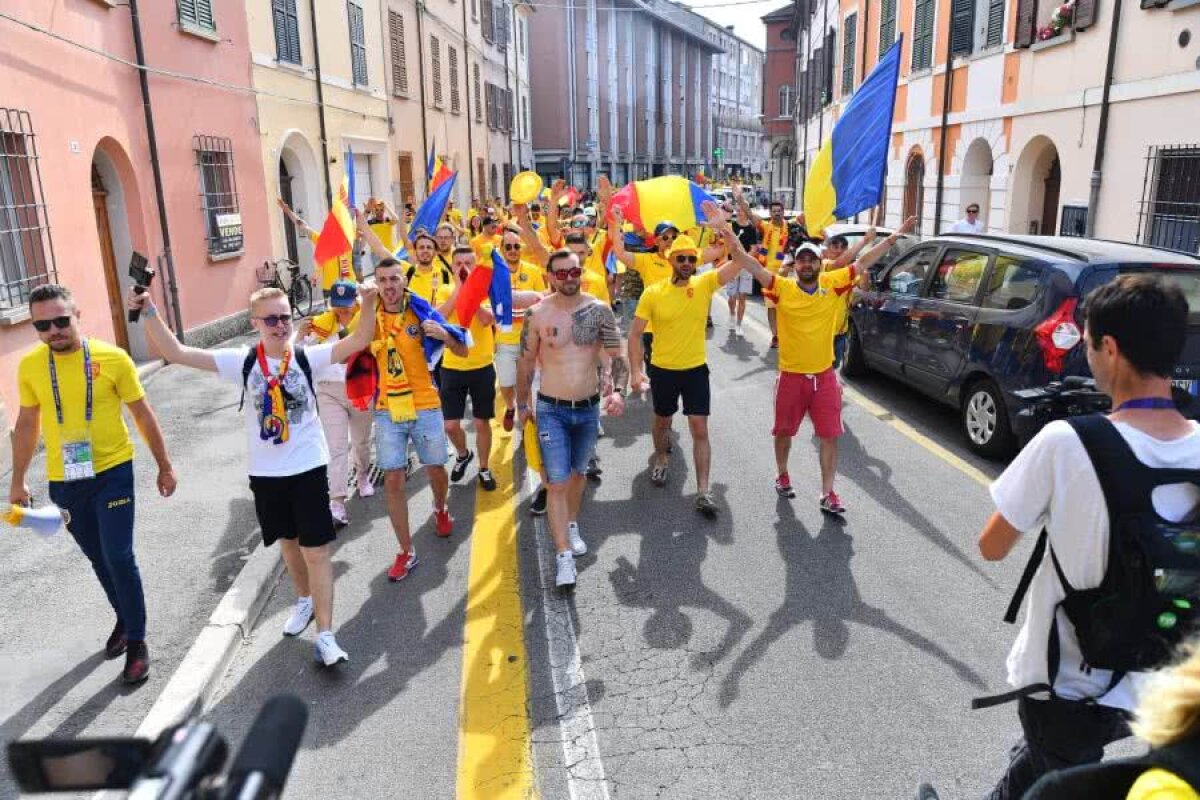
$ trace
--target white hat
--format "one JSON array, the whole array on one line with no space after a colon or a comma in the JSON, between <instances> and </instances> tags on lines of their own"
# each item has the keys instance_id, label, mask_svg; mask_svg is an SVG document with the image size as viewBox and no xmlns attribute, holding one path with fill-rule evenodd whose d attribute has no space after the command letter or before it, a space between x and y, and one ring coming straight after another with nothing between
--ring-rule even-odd
<instances>
[{"instance_id":1,"label":"white hat","mask_svg":"<svg viewBox=\"0 0 1200 800\"><path fill-rule=\"evenodd\" d=\"M822 253L813 243L805 242L795 249L797 258L801 253L806 252L811 253L819 262L822 258Z\"/></svg>"}]
</instances>

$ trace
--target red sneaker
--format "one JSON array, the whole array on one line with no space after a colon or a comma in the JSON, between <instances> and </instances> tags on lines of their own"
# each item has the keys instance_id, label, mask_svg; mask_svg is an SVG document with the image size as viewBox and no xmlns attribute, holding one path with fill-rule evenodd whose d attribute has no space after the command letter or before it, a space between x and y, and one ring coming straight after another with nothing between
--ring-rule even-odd
<instances>
[{"instance_id":1,"label":"red sneaker","mask_svg":"<svg viewBox=\"0 0 1200 800\"><path fill-rule=\"evenodd\" d=\"M418 562L415 552L409 553L402 552L398 553L393 564L387 574L389 580L395 582L402 580L407 577L411 570Z\"/></svg>"},{"instance_id":2,"label":"red sneaker","mask_svg":"<svg viewBox=\"0 0 1200 800\"><path fill-rule=\"evenodd\" d=\"M436 530L436 534L440 537L445 538L451 535L453 528L453 519L449 513L448 508L434 509L434 515Z\"/></svg>"},{"instance_id":3,"label":"red sneaker","mask_svg":"<svg viewBox=\"0 0 1200 800\"><path fill-rule=\"evenodd\" d=\"M784 472L778 476L775 482L774 487L778 495L785 498L795 498L795 493L790 481L790 477L788 473Z\"/></svg>"},{"instance_id":4,"label":"red sneaker","mask_svg":"<svg viewBox=\"0 0 1200 800\"><path fill-rule=\"evenodd\" d=\"M147 647L144 641L128 641L127 645L125 666L122 672L122 681L127 684L136 684L146 680L149 676L150 668L150 660Z\"/></svg>"},{"instance_id":5,"label":"red sneaker","mask_svg":"<svg viewBox=\"0 0 1200 800\"><path fill-rule=\"evenodd\" d=\"M510 432L514 429L515 415L515 410L509 407L505 412L502 424L504 431Z\"/></svg>"},{"instance_id":6,"label":"red sneaker","mask_svg":"<svg viewBox=\"0 0 1200 800\"><path fill-rule=\"evenodd\" d=\"M845 508L836 492L832 491L822 496L820 500L820 509L824 512L837 515L841 515L845 513Z\"/></svg>"}]
</instances>

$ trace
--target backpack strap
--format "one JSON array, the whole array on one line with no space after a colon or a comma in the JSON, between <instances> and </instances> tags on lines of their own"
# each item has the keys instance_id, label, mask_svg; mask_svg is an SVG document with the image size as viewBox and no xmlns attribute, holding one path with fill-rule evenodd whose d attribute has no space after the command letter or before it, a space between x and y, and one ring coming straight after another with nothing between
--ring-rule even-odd
<instances>
[{"instance_id":1,"label":"backpack strap","mask_svg":"<svg viewBox=\"0 0 1200 800\"><path fill-rule=\"evenodd\" d=\"M249 376L255 366L256 358L256 352L254 348L249 348L242 365L242 391L238 408L239 414L243 409L246 390Z\"/></svg>"},{"instance_id":2,"label":"backpack strap","mask_svg":"<svg viewBox=\"0 0 1200 800\"><path fill-rule=\"evenodd\" d=\"M1110 522L1122 515L1152 511L1151 495L1157 483L1153 470L1138 459L1129 444L1107 417L1099 413L1067 418L1067 422L1079 437L1094 467L1107 505Z\"/></svg>"},{"instance_id":3,"label":"backpack strap","mask_svg":"<svg viewBox=\"0 0 1200 800\"><path fill-rule=\"evenodd\" d=\"M316 391L311 366L303 347L296 347L294 351L295 359L307 382L314 399L314 403L319 413L319 402ZM242 391L238 409L239 413L243 410L246 390L249 376L255 367L257 359L257 354L255 348L250 348L243 362L242 371Z\"/></svg>"},{"instance_id":4,"label":"backpack strap","mask_svg":"<svg viewBox=\"0 0 1200 800\"><path fill-rule=\"evenodd\" d=\"M319 400L315 387L311 365L303 347L295 347L294 352L295 360L306 380L310 391L313 397L315 410L319 413Z\"/></svg>"}]
</instances>

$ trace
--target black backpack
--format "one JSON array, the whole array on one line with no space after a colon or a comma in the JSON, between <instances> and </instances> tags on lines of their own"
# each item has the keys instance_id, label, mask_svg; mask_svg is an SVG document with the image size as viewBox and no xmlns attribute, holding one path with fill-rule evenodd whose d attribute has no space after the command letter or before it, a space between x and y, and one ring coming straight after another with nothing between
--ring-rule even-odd
<instances>
[{"instance_id":1,"label":"black backpack","mask_svg":"<svg viewBox=\"0 0 1200 800\"><path fill-rule=\"evenodd\" d=\"M1152 767L1168 770L1196 790L1200 792L1200 736L1194 735L1177 743L1153 750L1143 756L1100 763L1089 764L1050 773L1042 777L1024 796L1025 800L1062 800L1066 798L1087 798L1091 800L1124 800L1140 775Z\"/></svg>"},{"instance_id":2,"label":"black backpack","mask_svg":"<svg viewBox=\"0 0 1200 800\"><path fill-rule=\"evenodd\" d=\"M1113 689L1127 673L1153 670L1171 659L1177 645L1196 628L1200 613L1200 523L1171 523L1160 517L1153 507L1152 492L1159 486L1189 483L1200 487L1200 469L1151 468L1140 462L1126 441L1108 418L1097 414L1067 419L1080 438L1095 469L1109 510L1110 528L1106 573L1099 587L1075 590L1066 578L1053 547L1049 547L1052 564L1066 594L1060 605L1075 631L1087 669L1095 668L1113 671L1109 685L1098 697ZM1044 690L1054 697L1053 685L1059 669L1060 651L1057 624L1052 622L1049 633L1048 683L1029 686L1005 694L974 700L974 709L991 706ZM1049 546L1047 531L1042 531L1005 615L1005 623L1014 623L1024 596Z\"/></svg>"},{"instance_id":3,"label":"black backpack","mask_svg":"<svg viewBox=\"0 0 1200 800\"><path fill-rule=\"evenodd\" d=\"M319 403L316 392L310 363L303 347L295 347L293 351L295 360L306 380L314 399L314 403L319 411ZM238 408L239 414L243 409L246 390L249 376L257 364L257 349L252 347L248 352L243 362L242 371L243 388ZM285 398L288 393L284 390Z\"/></svg>"}]
</instances>

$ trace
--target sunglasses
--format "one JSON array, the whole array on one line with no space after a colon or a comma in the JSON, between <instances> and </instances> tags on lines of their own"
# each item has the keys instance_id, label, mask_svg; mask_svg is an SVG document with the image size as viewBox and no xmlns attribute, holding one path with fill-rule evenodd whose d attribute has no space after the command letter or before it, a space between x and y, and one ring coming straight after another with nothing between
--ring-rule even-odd
<instances>
[{"instance_id":1,"label":"sunglasses","mask_svg":"<svg viewBox=\"0 0 1200 800\"><path fill-rule=\"evenodd\" d=\"M292 320L291 314L280 314L278 315L268 315L254 318L263 322L268 328L274 328L281 324L290 325Z\"/></svg>"},{"instance_id":2,"label":"sunglasses","mask_svg":"<svg viewBox=\"0 0 1200 800\"><path fill-rule=\"evenodd\" d=\"M661 240L665 242L673 242L676 238L676 234L668 234L664 233L657 237Z\"/></svg>"},{"instance_id":3,"label":"sunglasses","mask_svg":"<svg viewBox=\"0 0 1200 800\"><path fill-rule=\"evenodd\" d=\"M588 223L583 220L573 220L570 227L576 228L580 228L585 227Z\"/></svg>"},{"instance_id":4,"label":"sunglasses","mask_svg":"<svg viewBox=\"0 0 1200 800\"><path fill-rule=\"evenodd\" d=\"M569 279L577 279L581 277L583 272L582 268L576 267L566 270L556 270L552 273L556 279L561 281Z\"/></svg>"},{"instance_id":5,"label":"sunglasses","mask_svg":"<svg viewBox=\"0 0 1200 800\"><path fill-rule=\"evenodd\" d=\"M72 320L72 316L60 316L51 319L39 320L34 320L32 324L36 331L43 333L49 331L52 325L59 329L65 329L70 326Z\"/></svg>"},{"instance_id":6,"label":"sunglasses","mask_svg":"<svg viewBox=\"0 0 1200 800\"><path fill-rule=\"evenodd\" d=\"M691 264L693 265L698 263L698 257L693 255L683 255L679 256L674 256L673 261L677 263L686 264Z\"/></svg>"},{"instance_id":7,"label":"sunglasses","mask_svg":"<svg viewBox=\"0 0 1200 800\"><path fill-rule=\"evenodd\" d=\"M967 213L973 214L977 214L979 213L979 209L977 208L967 208Z\"/></svg>"},{"instance_id":8,"label":"sunglasses","mask_svg":"<svg viewBox=\"0 0 1200 800\"><path fill-rule=\"evenodd\" d=\"M504 250L509 251L518 251L522 248L520 244L504 244L502 246Z\"/></svg>"}]
</instances>

